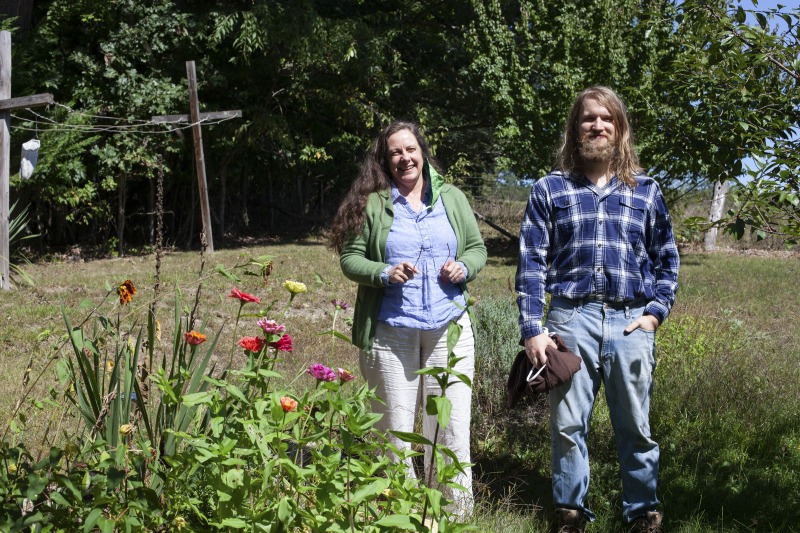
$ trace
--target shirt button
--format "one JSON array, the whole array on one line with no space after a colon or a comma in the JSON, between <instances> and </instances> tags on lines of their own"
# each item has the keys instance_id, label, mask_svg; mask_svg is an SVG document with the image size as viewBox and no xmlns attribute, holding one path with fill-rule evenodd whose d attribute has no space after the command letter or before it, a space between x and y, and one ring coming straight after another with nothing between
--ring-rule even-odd
<instances>
[{"instance_id":1,"label":"shirt button","mask_svg":"<svg viewBox=\"0 0 800 533\"><path fill-rule=\"evenodd\" d=\"M601 272L601 268L599 266L596 270L598 273Z\"/></svg>"},{"instance_id":2,"label":"shirt button","mask_svg":"<svg viewBox=\"0 0 800 533\"><path fill-rule=\"evenodd\" d=\"M598 248L602 248L602 244L600 243L598 243Z\"/></svg>"}]
</instances>

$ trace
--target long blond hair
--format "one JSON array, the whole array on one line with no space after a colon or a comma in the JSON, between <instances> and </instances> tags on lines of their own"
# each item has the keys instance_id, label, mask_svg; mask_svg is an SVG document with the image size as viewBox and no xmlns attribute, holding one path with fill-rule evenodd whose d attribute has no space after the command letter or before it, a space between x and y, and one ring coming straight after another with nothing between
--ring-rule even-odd
<instances>
[{"instance_id":1,"label":"long blond hair","mask_svg":"<svg viewBox=\"0 0 800 533\"><path fill-rule=\"evenodd\" d=\"M643 171L636 152L631 128L628 120L626 106L619 96L609 87L601 86L592 86L580 93L574 102L564 129L561 146L557 152L557 159L556 168L563 171L579 173L583 171L583 162L579 154L579 134L580 120L584 101L589 98L594 99L611 113L615 128L616 136L614 155L611 165L611 169L621 181L632 187L636 185L635 175Z\"/></svg>"}]
</instances>

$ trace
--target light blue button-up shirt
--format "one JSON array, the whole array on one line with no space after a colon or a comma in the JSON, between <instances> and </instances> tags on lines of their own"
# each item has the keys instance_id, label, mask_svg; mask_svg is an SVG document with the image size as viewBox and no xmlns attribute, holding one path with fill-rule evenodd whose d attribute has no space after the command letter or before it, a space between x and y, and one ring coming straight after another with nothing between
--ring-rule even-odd
<instances>
[{"instance_id":1,"label":"light blue button-up shirt","mask_svg":"<svg viewBox=\"0 0 800 533\"><path fill-rule=\"evenodd\" d=\"M420 273L405 283L387 284L377 320L395 327L406 327L427 330L439 328L462 314L465 301L460 285L441 280L438 273L448 259L453 260L457 249L456 237L447 216L440 196L433 207L427 207L431 196L429 181L421 211L416 212L396 188L392 185L392 200L394 207L394 219L386 243L386 262L393 266L405 260L415 264ZM462 308L454 305L455 300ZM466 275L466 267L461 264Z\"/></svg>"}]
</instances>

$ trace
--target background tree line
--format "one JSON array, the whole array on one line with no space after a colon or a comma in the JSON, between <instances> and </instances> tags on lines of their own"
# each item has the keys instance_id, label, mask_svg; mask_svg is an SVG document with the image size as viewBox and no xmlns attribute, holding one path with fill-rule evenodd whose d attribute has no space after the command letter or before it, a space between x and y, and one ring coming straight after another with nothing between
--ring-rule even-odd
<instances>
[{"instance_id":1,"label":"background tree line","mask_svg":"<svg viewBox=\"0 0 800 533\"><path fill-rule=\"evenodd\" d=\"M567 111L576 93L589 84L609 84L628 101L642 162L673 197L746 174L741 161L750 156L761 162L744 184L735 188L732 212L721 222L740 234L748 229L793 239L799 238L798 129L800 122L798 35L800 8L765 8L724 0L613 0L550 2L543 0L452 0L393 2L382 0L150 0L29 0L0 3L1 27L13 31L13 95L52 92L58 105L43 111L14 113L12 154L34 134L42 141L38 168L29 180L12 179L12 199L30 207L31 227L44 245L85 244L123 249L153 243L156 179L163 176L167 242L181 246L196 245L200 226L191 136L147 124L151 116L188 113L185 61L196 60L201 111L242 109L242 118L203 129L215 240L224 244L224 233L277 235L322 228L348 187L372 136L392 118L418 120L450 179L479 196L498 174L533 180L549 170Z\"/></svg>"}]
</instances>

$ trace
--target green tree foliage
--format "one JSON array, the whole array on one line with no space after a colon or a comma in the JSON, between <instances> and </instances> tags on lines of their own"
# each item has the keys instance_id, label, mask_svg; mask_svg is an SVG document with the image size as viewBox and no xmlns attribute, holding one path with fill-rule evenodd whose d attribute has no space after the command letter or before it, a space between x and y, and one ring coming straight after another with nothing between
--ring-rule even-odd
<instances>
[{"instance_id":1,"label":"green tree foliage","mask_svg":"<svg viewBox=\"0 0 800 533\"><path fill-rule=\"evenodd\" d=\"M797 206L797 134L797 10L745 10L735 3L666 0L573 2L534 0L449 0L398 4L379 0L285 0L234 2L53 0L37 3L30 31L14 42L16 94L51 91L62 106L45 113L57 122L82 124L86 129L43 128L40 167L30 182L14 185L52 244L85 240L147 243L158 154L164 156L167 239L195 244L199 226L191 137L152 128L130 128L127 133L90 126L112 123L140 124L154 115L187 113L185 61L196 60L201 112L241 109L243 118L203 130L212 218L218 230L256 232L323 225L348 187L371 138L392 118L419 121L450 179L479 195L482 181L466 178L511 172L518 177L535 178L549 170L568 109L576 93L590 84L611 85L627 100L642 161L668 190L683 192L742 175L742 159L755 156L764 162L751 181L734 191L738 203L728 223L741 232L748 225L773 233L792 236L792 208Z\"/></svg>"},{"instance_id":2,"label":"green tree foliage","mask_svg":"<svg viewBox=\"0 0 800 533\"><path fill-rule=\"evenodd\" d=\"M690 0L681 4L681 18L677 33L682 49L672 66L672 98L684 102L688 122L681 127L681 139L676 139L676 145L667 144L669 151L697 161L696 168L707 180L736 180L739 185L733 189L734 205L722 224L740 238L748 227L761 237L771 233L793 241L800 237L800 188L796 177L800 167L797 136L800 117L798 30L800 23L800 8L746 9L734 2L709 3ZM755 158L755 169L743 169L743 160L749 157Z\"/></svg>"}]
</instances>

